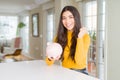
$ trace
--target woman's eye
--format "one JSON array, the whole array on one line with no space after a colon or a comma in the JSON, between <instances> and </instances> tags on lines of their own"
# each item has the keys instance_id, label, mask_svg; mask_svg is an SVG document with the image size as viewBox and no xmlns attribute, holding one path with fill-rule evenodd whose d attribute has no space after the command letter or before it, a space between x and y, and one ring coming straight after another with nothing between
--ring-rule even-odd
<instances>
[{"instance_id":1,"label":"woman's eye","mask_svg":"<svg viewBox=\"0 0 120 80\"><path fill-rule=\"evenodd\" d=\"M71 18L75 18L72 16L68 17Z\"/></svg>"},{"instance_id":2,"label":"woman's eye","mask_svg":"<svg viewBox=\"0 0 120 80\"><path fill-rule=\"evenodd\" d=\"M63 17L62 20L65 20L67 18Z\"/></svg>"},{"instance_id":3,"label":"woman's eye","mask_svg":"<svg viewBox=\"0 0 120 80\"><path fill-rule=\"evenodd\" d=\"M67 17L62 17L62 20L71 19L75 18L73 16L69 16Z\"/></svg>"}]
</instances>

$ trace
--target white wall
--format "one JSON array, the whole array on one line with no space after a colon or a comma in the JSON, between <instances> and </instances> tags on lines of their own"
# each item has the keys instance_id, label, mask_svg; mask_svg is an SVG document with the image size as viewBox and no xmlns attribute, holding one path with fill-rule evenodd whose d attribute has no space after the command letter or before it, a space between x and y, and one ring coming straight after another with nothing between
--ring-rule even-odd
<instances>
[{"instance_id":1,"label":"white wall","mask_svg":"<svg viewBox=\"0 0 120 80\"><path fill-rule=\"evenodd\" d=\"M120 35L119 37L120 33L120 0L106 0L106 44L105 49L106 53L105 51L106 55L104 56L106 56L105 63L106 61L105 73L107 73L106 76L107 76L105 80L119 80L120 78Z\"/></svg>"}]
</instances>

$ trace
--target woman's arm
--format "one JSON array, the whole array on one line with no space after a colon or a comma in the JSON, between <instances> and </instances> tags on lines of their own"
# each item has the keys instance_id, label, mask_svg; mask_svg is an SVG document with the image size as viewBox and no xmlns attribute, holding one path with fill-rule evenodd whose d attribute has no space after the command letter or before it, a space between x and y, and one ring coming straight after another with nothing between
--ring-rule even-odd
<instances>
[{"instance_id":1,"label":"woman's arm","mask_svg":"<svg viewBox=\"0 0 120 80\"><path fill-rule=\"evenodd\" d=\"M78 38L77 41L76 49L75 56L75 60L77 64L84 65L82 64L86 63L88 50L89 50L90 40L90 38L88 34L87 33L85 34L84 35L82 38Z\"/></svg>"}]
</instances>

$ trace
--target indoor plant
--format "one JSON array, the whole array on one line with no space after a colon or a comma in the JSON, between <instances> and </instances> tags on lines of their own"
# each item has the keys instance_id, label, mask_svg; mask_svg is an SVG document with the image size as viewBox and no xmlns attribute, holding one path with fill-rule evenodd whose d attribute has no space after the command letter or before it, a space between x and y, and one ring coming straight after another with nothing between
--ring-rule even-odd
<instances>
[{"instance_id":1,"label":"indoor plant","mask_svg":"<svg viewBox=\"0 0 120 80\"><path fill-rule=\"evenodd\" d=\"M22 22L19 22L17 28L17 36L21 35L20 34L20 30L24 27L26 26L26 24Z\"/></svg>"}]
</instances>

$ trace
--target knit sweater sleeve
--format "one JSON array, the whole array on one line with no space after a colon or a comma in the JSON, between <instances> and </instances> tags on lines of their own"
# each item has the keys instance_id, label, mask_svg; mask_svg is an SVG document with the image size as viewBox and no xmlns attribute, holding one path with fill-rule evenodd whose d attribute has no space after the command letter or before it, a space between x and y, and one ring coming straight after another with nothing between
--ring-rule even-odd
<instances>
[{"instance_id":1,"label":"knit sweater sleeve","mask_svg":"<svg viewBox=\"0 0 120 80\"><path fill-rule=\"evenodd\" d=\"M54 64L54 60L48 60L50 59L46 57L46 59L45 60L47 65L49 66L53 64Z\"/></svg>"},{"instance_id":2,"label":"knit sweater sleeve","mask_svg":"<svg viewBox=\"0 0 120 80\"><path fill-rule=\"evenodd\" d=\"M77 64L82 65L86 62L87 58L87 54L89 49L90 42L90 38L88 34L85 34L82 38L78 38L77 41L76 49L75 56L75 60Z\"/></svg>"}]
</instances>

